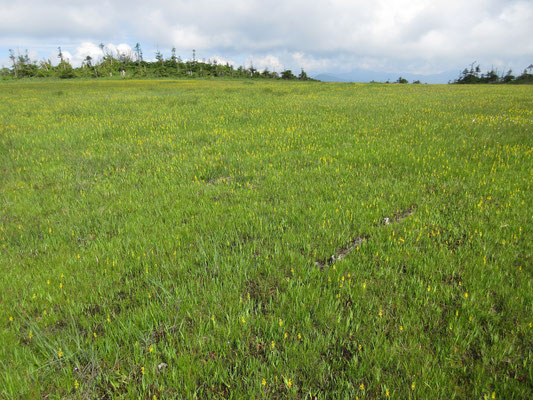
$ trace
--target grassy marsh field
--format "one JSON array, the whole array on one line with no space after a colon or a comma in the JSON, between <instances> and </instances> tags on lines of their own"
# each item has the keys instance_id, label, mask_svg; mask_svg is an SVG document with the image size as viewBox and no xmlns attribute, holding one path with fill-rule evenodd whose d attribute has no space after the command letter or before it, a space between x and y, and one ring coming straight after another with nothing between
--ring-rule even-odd
<instances>
[{"instance_id":1,"label":"grassy marsh field","mask_svg":"<svg viewBox=\"0 0 533 400\"><path fill-rule=\"evenodd\" d=\"M250 81L139 81L5 82L0 87L0 398L49 399L137 398L154 399L185 398L496 399L531 399L533 392L533 303L532 216L533 88L524 86L340 84Z\"/></svg>"}]
</instances>

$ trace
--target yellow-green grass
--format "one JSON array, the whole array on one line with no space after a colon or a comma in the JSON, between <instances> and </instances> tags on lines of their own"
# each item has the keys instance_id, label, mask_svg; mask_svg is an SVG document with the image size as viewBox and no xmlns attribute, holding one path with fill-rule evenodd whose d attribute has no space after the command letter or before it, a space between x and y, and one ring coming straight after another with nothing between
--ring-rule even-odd
<instances>
[{"instance_id":1,"label":"yellow-green grass","mask_svg":"<svg viewBox=\"0 0 533 400\"><path fill-rule=\"evenodd\" d=\"M428 398L529 398L533 390L532 192L533 90L529 87L292 83L285 82L160 80L142 81L4 82L0 87L0 398L160 398Z\"/></svg>"}]
</instances>

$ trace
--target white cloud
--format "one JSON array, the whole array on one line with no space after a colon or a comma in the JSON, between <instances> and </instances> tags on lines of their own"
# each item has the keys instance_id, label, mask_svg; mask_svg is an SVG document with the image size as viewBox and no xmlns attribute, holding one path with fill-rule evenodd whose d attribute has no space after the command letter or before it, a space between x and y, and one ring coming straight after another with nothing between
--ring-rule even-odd
<instances>
[{"instance_id":1,"label":"white cloud","mask_svg":"<svg viewBox=\"0 0 533 400\"><path fill-rule=\"evenodd\" d=\"M270 54L262 56L250 56L246 59L245 64L246 67L252 66L260 71L267 69L270 71L274 71L279 73L285 69L279 58Z\"/></svg>"},{"instance_id":2,"label":"white cloud","mask_svg":"<svg viewBox=\"0 0 533 400\"><path fill-rule=\"evenodd\" d=\"M132 47L127 44L122 43L117 45L111 44L113 43L108 43L108 44L104 46L104 53L109 54L117 58L124 57L126 57L130 59L134 59L134 53Z\"/></svg>"},{"instance_id":3,"label":"white cloud","mask_svg":"<svg viewBox=\"0 0 533 400\"><path fill-rule=\"evenodd\" d=\"M238 67L238 63L235 61L222 56L216 55L214 55L210 57L209 56L208 60L215 61L220 65L226 65L226 64L230 65L234 67Z\"/></svg>"},{"instance_id":4,"label":"white cloud","mask_svg":"<svg viewBox=\"0 0 533 400\"><path fill-rule=\"evenodd\" d=\"M97 7L80 0L50 0L45 3L39 0L26 0L19 2L0 0L0 53L7 53L8 48L54 48L61 43L73 53L73 61L82 57L77 48L89 43L108 42L133 44L137 41L144 45L146 59L152 58L148 50L177 48L179 54L191 54L192 48L203 54L218 54L231 59L248 59L256 65L278 70L289 68L296 70L301 66L310 71L318 71L333 68L379 68L392 71L439 71L459 68L475 60L487 66L502 60L521 68L533 62L533 2L529 0L413 0L316 0L312 2L301 0L228 0L224 1L202 0L154 0L148 3L137 0L104 2Z\"/></svg>"},{"instance_id":5,"label":"white cloud","mask_svg":"<svg viewBox=\"0 0 533 400\"><path fill-rule=\"evenodd\" d=\"M102 49L96 44L91 42L82 42L80 46L76 47L75 54L73 61L73 65L77 66L81 64L81 62L87 58L89 55L95 62L102 59L103 55Z\"/></svg>"},{"instance_id":6,"label":"white cloud","mask_svg":"<svg viewBox=\"0 0 533 400\"><path fill-rule=\"evenodd\" d=\"M304 69L308 71L324 70L332 65L332 61L327 59L315 59L314 57L306 55L301 52L296 52L291 55L295 64L299 67Z\"/></svg>"},{"instance_id":7,"label":"white cloud","mask_svg":"<svg viewBox=\"0 0 533 400\"><path fill-rule=\"evenodd\" d=\"M83 42L77 46L72 46L68 49L63 45L61 50L64 59L71 63L74 67L79 67L82 63L89 56L96 62L100 61L107 53L111 54L115 57L122 55L126 55L133 59L134 55L133 49L127 44L120 44L116 45L111 43L104 45L103 51L100 47L100 45L92 42ZM30 53L30 59L35 60L42 58L49 59L53 65L57 65L59 61L58 53L58 48L51 50L43 57L39 57L38 53L34 51Z\"/></svg>"},{"instance_id":8,"label":"white cloud","mask_svg":"<svg viewBox=\"0 0 533 400\"><path fill-rule=\"evenodd\" d=\"M63 57L66 61L71 62L73 61L73 57L71 53L69 51L65 50L62 52Z\"/></svg>"}]
</instances>

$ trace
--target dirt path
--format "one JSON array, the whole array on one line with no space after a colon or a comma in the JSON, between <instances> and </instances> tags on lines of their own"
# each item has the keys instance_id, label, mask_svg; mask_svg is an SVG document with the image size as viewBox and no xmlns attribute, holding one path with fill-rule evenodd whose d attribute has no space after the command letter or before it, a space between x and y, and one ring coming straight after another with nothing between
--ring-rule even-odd
<instances>
[{"instance_id":1,"label":"dirt path","mask_svg":"<svg viewBox=\"0 0 533 400\"><path fill-rule=\"evenodd\" d=\"M314 263L323 270L325 266L333 265L335 263L346 257L348 255L362 243L370 238L370 235L366 234L363 234L347 243L337 250L337 252L327 259L323 260L319 260ZM392 216L383 218L380 223L377 224L378 226L391 224L400 222L402 220L410 216L414 213L416 209L416 205L412 205L404 210L400 212L396 213Z\"/></svg>"}]
</instances>

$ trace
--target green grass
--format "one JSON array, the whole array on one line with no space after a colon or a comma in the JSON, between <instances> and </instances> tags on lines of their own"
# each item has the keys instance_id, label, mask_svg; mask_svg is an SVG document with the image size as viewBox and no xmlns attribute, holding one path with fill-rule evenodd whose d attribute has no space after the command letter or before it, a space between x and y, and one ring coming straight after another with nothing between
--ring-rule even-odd
<instances>
[{"instance_id":1,"label":"green grass","mask_svg":"<svg viewBox=\"0 0 533 400\"><path fill-rule=\"evenodd\" d=\"M533 90L529 87L489 86L376 85L235 81L159 81L51 82L0 82L0 398L84 399L89 398L318 398L419 399L530 398L533 392L532 181ZM346 249L353 251L334 263L330 257ZM348 248L356 238L364 238L355 249Z\"/></svg>"}]
</instances>

